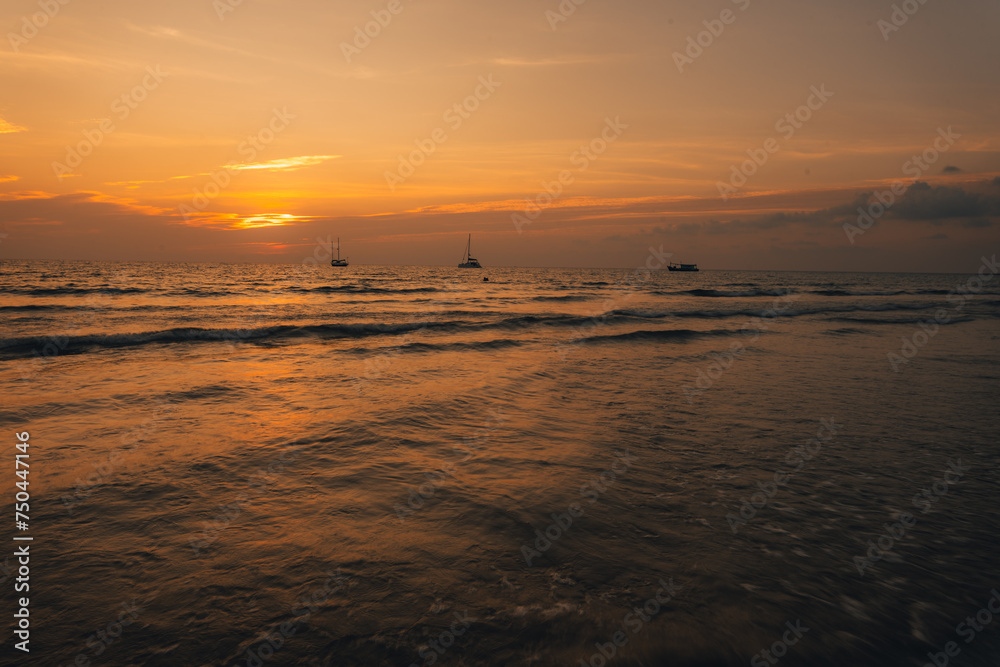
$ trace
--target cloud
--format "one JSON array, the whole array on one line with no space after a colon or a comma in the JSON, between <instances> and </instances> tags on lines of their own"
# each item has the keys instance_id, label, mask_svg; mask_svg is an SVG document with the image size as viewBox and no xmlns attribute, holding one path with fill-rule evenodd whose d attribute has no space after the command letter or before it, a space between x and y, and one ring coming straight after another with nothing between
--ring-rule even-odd
<instances>
[{"instance_id":1,"label":"cloud","mask_svg":"<svg viewBox=\"0 0 1000 667\"><path fill-rule=\"evenodd\" d=\"M13 133L27 131L27 128L13 124L9 122L2 118L0 118L0 134Z\"/></svg>"},{"instance_id":2,"label":"cloud","mask_svg":"<svg viewBox=\"0 0 1000 667\"><path fill-rule=\"evenodd\" d=\"M948 221L961 221L962 228L981 229L995 226L991 217L1000 216L1000 195L990 188L1000 187L1000 176L992 181L967 184L963 187L934 186L922 181L914 182L889 208L884 217L902 220L927 222L939 226ZM720 234L771 231L794 226L821 228L855 221L859 208L866 209L876 201L874 192L867 191L855 194L849 202L811 211L777 211L755 215L746 212L727 220L715 213L712 218L656 227L654 233L687 233ZM768 203L776 208L782 204L780 196Z\"/></svg>"},{"instance_id":3,"label":"cloud","mask_svg":"<svg viewBox=\"0 0 1000 667\"><path fill-rule=\"evenodd\" d=\"M964 223L965 227L987 227L993 224L984 216L1000 215L1000 196L986 192L979 192L975 189L985 190L986 183L973 184L965 187L934 186L922 181L915 181L888 209L885 216L897 219L938 222L946 220L974 218L975 220ZM777 214L756 220L759 229L769 228L766 223L777 223L784 219L787 223L798 222L835 223L857 215L858 208L866 209L876 201L874 192L865 192L857 194L851 202L810 213L788 214Z\"/></svg>"},{"instance_id":4,"label":"cloud","mask_svg":"<svg viewBox=\"0 0 1000 667\"><path fill-rule=\"evenodd\" d=\"M62 194L35 192L0 193L0 226L9 236L4 242L4 251L23 258L146 259L170 257L192 261L218 261L222 258L267 256L272 259L288 252L295 245L288 242L289 230L297 229L292 225L313 222L313 217L278 213L263 213L252 215L229 213L205 214L199 225L186 221L176 209L149 206L137 201L86 191Z\"/></svg>"},{"instance_id":5,"label":"cloud","mask_svg":"<svg viewBox=\"0 0 1000 667\"><path fill-rule=\"evenodd\" d=\"M651 223L651 233L659 234L751 235L795 228L815 233L857 220L859 208L866 209L874 202L875 191L838 190L776 191L743 198L730 207L721 206L715 197L703 198L689 196L631 197L616 198L576 197L561 198L540 209L541 215L532 222L532 229L558 230L562 234L587 227L600 227L608 230L606 238L614 238L624 226ZM924 182L916 182L890 208L885 217L942 225L950 220L971 229L982 229L995 225L991 218L1000 214L1000 177L994 180L968 183L961 187L933 186ZM530 201L522 199L427 206L410 210L402 215L417 217L462 214L500 214L503 218L531 207ZM821 205L809 208L811 201Z\"/></svg>"},{"instance_id":6,"label":"cloud","mask_svg":"<svg viewBox=\"0 0 1000 667\"><path fill-rule=\"evenodd\" d=\"M179 42L198 48L233 55L244 61L253 59L272 63L299 71L309 71L326 76L342 78L360 78L353 72L340 72L309 59L303 60L295 60L274 54L271 49L257 49L249 50L225 44L215 32L204 38L166 26L142 26L126 21L126 27L130 30L149 37ZM220 79L219 73L187 70L184 72ZM226 77L225 80L237 81L239 80Z\"/></svg>"},{"instance_id":7,"label":"cloud","mask_svg":"<svg viewBox=\"0 0 1000 667\"><path fill-rule=\"evenodd\" d=\"M0 175L0 183L18 181L20 177L13 175Z\"/></svg>"},{"instance_id":8,"label":"cloud","mask_svg":"<svg viewBox=\"0 0 1000 667\"><path fill-rule=\"evenodd\" d=\"M330 160L342 157L341 155L322 155L320 156L303 156L277 159L265 162L228 165L228 168L236 170L293 170L308 166L312 166Z\"/></svg>"},{"instance_id":9,"label":"cloud","mask_svg":"<svg viewBox=\"0 0 1000 667\"><path fill-rule=\"evenodd\" d=\"M176 29L164 26L156 26L150 27L137 25L130 22L125 22L128 29L149 37L160 38L179 41L196 47L233 54L243 58L260 59L285 64L291 63L291 61L277 57L265 51L250 51L225 44L217 37L213 39L206 39L183 33Z\"/></svg>"},{"instance_id":10,"label":"cloud","mask_svg":"<svg viewBox=\"0 0 1000 667\"><path fill-rule=\"evenodd\" d=\"M889 210L892 217L913 220L942 220L956 218L973 218L991 215L1000 215L1000 197L971 192L959 187L941 186L932 186L926 182L916 181Z\"/></svg>"},{"instance_id":11,"label":"cloud","mask_svg":"<svg viewBox=\"0 0 1000 667\"><path fill-rule=\"evenodd\" d=\"M241 217L230 225L236 229L251 229L265 227L284 226L300 222L308 221L313 219L307 216L299 216L288 214L262 214L258 215Z\"/></svg>"},{"instance_id":12,"label":"cloud","mask_svg":"<svg viewBox=\"0 0 1000 667\"><path fill-rule=\"evenodd\" d=\"M149 218L175 217L177 212L153 206L141 204L132 200L115 197L96 192L84 191L58 195L35 191L14 193L0 194L0 222L15 225L21 224L58 223L81 221L88 223L105 219L139 216Z\"/></svg>"},{"instance_id":13,"label":"cloud","mask_svg":"<svg viewBox=\"0 0 1000 667\"><path fill-rule=\"evenodd\" d=\"M536 59L513 57L503 57L493 58L488 61L492 64L503 66L524 67L535 67L558 66L601 63L610 60L620 59L622 56L613 54L608 56L582 55L554 57Z\"/></svg>"},{"instance_id":14,"label":"cloud","mask_svg":"<svg viewBox=\"0 0 1000 667\"><path fill-rule=\"evenodd\" d=\"M985 218L976 218L967 220L962 223L962 226L966 228L983 228L992 227L994 223L990 220Z\"/></svg>"},{"instance_id":15,"label":"cloud","mask_svg":"<svg viewBox=\"0 0 1000 667\"><path fill-rule=\"evenodd\" d=\"M316 220L313 216L304 216L285 213L261 213L248 215L239 213L205 211L186 215L181 223L185 226L195 228L210 228L218 230L240 230L287 226Z\"/></svg>"},{"instance_id":16,"label":"cloud","mask_svg":"<svg viewBox=\"0 0 1000 667\"><path fill-rule=\"evenodd\" d=\"M341 158L343 155L326 155L322 156L301 156L277 159L266 162L256 163L241 163L224 165L219 169L236 171L253 170L278 171L289 171L315 165L329 160ZM122 186L129 189L135 189L144 185L166 183L170 181L214 176L215 171L172 176L164 180L150 180L116 181L105 183L111 186Z\"/></svg>"},{"instance_id":17,"label":"cloud","mask_svg":"<svg viewBox=\"0 0 1000 667\"><path fill-rule=\"evenodd\" d=\"M959 173L963 171L962 169L956 166L951 165L947 165L942 169L942 173Z\"/></svg>"},{"instance_id":18,"label":"cloud","mask_svg":"<svg viewBox=\"0 0 1000 667\"><path fill-rule=\"evenodd\" d=\"M697 232L709 234L739 233L761 231L771 231L797 225L821 227L831 224L836 220L850 215L856 212L857 207L867 201L868 194L860 194L851 203L813 211L779 211L754 217L736 218L726 221L716 219L678 224L666 229L681 232ZM653 231L665 229L660 227Z\"/></svg>"}]
</instances>

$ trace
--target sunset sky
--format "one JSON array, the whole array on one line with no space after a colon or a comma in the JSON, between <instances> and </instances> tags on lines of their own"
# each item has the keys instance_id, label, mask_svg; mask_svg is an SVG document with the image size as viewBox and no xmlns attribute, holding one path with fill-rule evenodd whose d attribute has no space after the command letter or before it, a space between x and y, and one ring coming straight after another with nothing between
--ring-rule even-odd
<instances>
[{"instance_id":1,"label":"sunset sky","mask_svg":"<svg viewBox=\"0 0 1000 667\"><path fill-rule=\"evenodd\" d=\"M0 86L0 257L225 262L301 262L321 238L340 236L353 264L454 265L472 233L474 254L487 266L631 267L643 261L651 244L706 269L972 271L1000 245L1000 8L996 0L907 3L845 1L723 0L701 3L528 0L376 0L361 2L218 0L141 3L110 0L7 0L1 8ZM894 182L909 186L862 235L846 233L873 192L889 191ZM751 155L766 158L738 188L730 178ZM720 197L720 181L736 190ZM545 203L532 212L526 199Z\"/></svg>"}]
</instances>

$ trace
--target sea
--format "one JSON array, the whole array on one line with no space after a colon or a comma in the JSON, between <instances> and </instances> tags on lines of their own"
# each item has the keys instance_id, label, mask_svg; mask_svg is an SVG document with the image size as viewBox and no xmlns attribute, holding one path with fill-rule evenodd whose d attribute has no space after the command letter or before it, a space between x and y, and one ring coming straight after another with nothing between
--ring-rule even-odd
<instances>
[{"instance_id":1,"label":"sea","mask_svg":"<svg viewBox=\"0 0 1000 667\"><path fill-rule=\"evenodd\" d=\"M0 267L0 354L7 548L0 555L6 620L0 664L62 666L621 666L813 665L978 667L1000 665L1000 279L988 258L972 258L968 275L859 273L625 269L457 268L431 267L4 261Z\"/></svg>"}]
</instances>

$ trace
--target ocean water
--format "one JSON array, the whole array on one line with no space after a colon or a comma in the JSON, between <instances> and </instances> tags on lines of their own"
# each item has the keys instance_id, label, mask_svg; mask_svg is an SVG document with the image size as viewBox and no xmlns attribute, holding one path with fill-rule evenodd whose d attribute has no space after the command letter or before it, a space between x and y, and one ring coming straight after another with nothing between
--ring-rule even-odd
<instances>
[{"instance_id":1,"label":"ocean water","mask_svg":"<svg viewBox=\"0 0 1000 667\"><path fill-rule=\"evenodd\" d=\"M8 261L0 269L0 350L9 504L14 501L14 432L30 432L31 653L16 652L9 624L0 663L24 665L700 665L1000 665L1000 573L1000 411L1000 278L940 275L708 271L684 273L565 269L484 269L362 266L311 271L292 265L219 265ZM6 554L1 573L11 610L16 563Z\"/></svg>"}]
</instances>

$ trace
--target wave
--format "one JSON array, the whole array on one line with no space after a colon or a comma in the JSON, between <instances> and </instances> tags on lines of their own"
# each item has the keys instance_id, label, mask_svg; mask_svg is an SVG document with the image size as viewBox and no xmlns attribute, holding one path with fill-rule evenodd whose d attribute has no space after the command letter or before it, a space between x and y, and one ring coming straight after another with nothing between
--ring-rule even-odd
<instances>
[{"instance_id":1,"label":"wave","mask_svg":"<svg viewBox=\"0 0 1000 667\"><path fill-rule=\"evenodd\" d=\"M696 289L673 291L669 291L657 290L652 293L659 295L685 295L709 298L743 298L769 296L774 297L784 296L794 292L794 290L786 288L764 289L757 289L734 291L713 289L697 288Z\"/></svg>"},{"instance_id":2,"label":"wave","mask_svg":"<svg viewBox=\"0 0 1000 667\"><path fill-rule=\"evenodd\" d=\"M813 290L808 293L826 296L899 296L897 295L943 296L953 294L956 290L933 289L897 290L891 291L830 289L828 290ZM980 292L984 294L993 294L990 292Z\"/></svg>"},{"instance_id":3,"label":"wave","mask_svg":"<svg viewBox=\"0 0 1000 667\"><path fill-rule=\"evenodd\" d=\"M940 289L923 289L913 292L917 294L932 295L949 295L957 293L958 289L950 289L946 290ZM1000 295L1000 291L981 290L974 295Z\"/></svg>"},{"instance_id":4,"label":"wave","mask_svg":"<svg viewBox=\"0 0 1000 667\"><path fill-rule=\"evenodd\" d=\"M585 343L597 343L640 340L653 341L671 340L676 341L684 341L699 338L719 336L734 336L737 332L725 329L720 329L705 331L701 331L686 329L675 329L671 330L641 330L617 334L608 334L583 338L578 342Z\"/></svg>"},{"instance_id":5,"label":"wave","mask_svg":"<svg viewBox=\"0 0 1000 667\"><path fill-rule=\"evenodd\" d=\"M701 288L677 291L655 290L653 294L666 296L683 295L707 298L731 298L778 297L801 292L794 288L757 288L742 290L725 290ZM952 294L954 290L937 289L893 290L875 290L839 288L806 290L804 293L813 295L835 297L874 296L926 295L941 296ZM983 291L979 294L996 294L996 292Z\"/></svg>"},{"instance_id":6,"label":"wave","mask_svg":"<svg viewBox=\"0 0 1000 667\"><path fill-rule=\"evenodd\" d=\"M229 290L206 290L187 288L165 292L165 296L186 296L202 298L209 297L214 297L238 295L247 295L253 291L245 291L237 289Z\"/></svg>"},{"instance_id":7,"label":"wave","mask_svg":"<svg viewBox=\"0 0 1000 667\"><path fill-rule=\"evenodd\" d=\"M535 326L558 327L585 327L599 324L606 325L630 322L645 319L658 319L658 317L646 317L642 315L636 315L627 311L610 311L592 317L560 314L552 315L521 315L507 318L494 322L474 326L480 329L486 328L515 329L529 328Z\"/></svg>"},{"instance_id":8,"label":"wave","mask_svg":"<svg viewBox=\"0 0 1000 667\"><path fill-rule=\"evenodd\" d=\"M813 290L808 293L825 296L894 296L912 294L904 290L888 291L871 291L857 290L832 289L828 290Z\"/></svg>"},{"instance_id":9,"label":"wave","mask_svg":"<svg viewBox=\"0 0 1000 667\"><path fill-rule=\"evenodd\" d=\"M930 289L896 290L891 291L879 290L859 290L837 289L829 289L827 290L813 290L808 293L826 296L891 296L908 295L931 296L945 296L955 293L955 290L949 289ZM980 294L998 294L995 292L991 292L985 291Z\"/></svg>"},{"instance_id":10,"label":"wave","mask_svg":"<svg viewBox=\"0 0 1000 667\"><path fill-rule=\"evenodd\" d=\"M611 311L610 314L651 319L660 319L668 317L703 318L713 319L743 317L768 318L785 318L861 311L866 312L883 312L924 310L940 307L934 304L888 304L829 306L819 306L811 308L792 309L788 308L778 309L772 313L770 309L712 310L694 310L656 311L633 309L622 309Z\"/></svg>"},{"instance_id":11,"label":"wave","mask_svg":"<svg viewBox=\"0 0 1000 667\"><path fill-rule=\"evenodd\" d=\"M398 336L421 331L443 333L539 330L576 330L579 339L592 332L594 327L627 324L639 325L668 318L691 318L709 320L732 318L769 318L767 308L731 310L663 310L615 309L592 316L565 314L506 314L499 311L456 310L424 314L425 321L414 320L391 323L374 322L254 325L207 328L195 326L134 333L34 336L9 339L0 343L0 356L8 358L77 354L92 351L152 345L211 343L253 343L263 345L299 340L359 339L377 336ZM932 304L889 304L825 306L779 311L773 315L779 318L828 315L844 317L851 313L873 313L912 312L938 307ZM681 337L695 335L678 328L679 333L661 331L614 334L592 337L597 341L620 336L630 339L646 337ZM872 321L880 323L902 323L922 321L879 318ZM954 321L967 321L972 318L962 318ZM867 320L855 318L859 323Z\"/></svg>"},{"instance_id":12,"label":"wave","mask_svg":"<svg viewBox=\"0 0 1000 667\"><path fill-rule=\"evenodd\" d=\"M406 334L421 331L450 332L502 329L515 330L539 326L574 327L596 322L595 318L567 315L540 316L523 315L487 322L477 322L469 320L438 320L383 323L368 322L343 324L279 325L257 327L234 327L213 329L197 327L178 328L138 333L35 336L9 339L0 343L0 356L11 358L30 356L49 356L77 354L95 350L157 345L204 343L254 343L263 344L300 339L341 339ZM603 324L632 318L624 317L610 317L599 320Z\"/></svg>"},{"instance_id":13,"label":"wave","mask_svg":"<svg viewBox=\"0 0 1000 667\"><path fill-rule=\"evenodd\" d=\"M835 321L869 324L886 324L909 325L914 325L922 323L931 323L935 321L931 318L894 318L890 319L882 318L850 317L837 317L828 319ZM954 324L974 321L974 318L966 316L959 316L939 324Z\"/></svg>"},{"instance_id":14,"label":"wave","mask_svg":"<svg viewBox=\"0 0 1000 667\"><path fill-rule=\"evenodd\" d=\"M5 312L23 312L46 311L75 310L75 307L59 305L23 305L21 306L0 306L0 311Z\"/></svg>"},{"instance_id":15,"label":"wave","mask_svg":"<svg viewBox=\"0 0 1000 667\"><path fill-rule=\"evenodd\" d=\"M867 335L869 332L863 329L850 327L846 327L842 328L832 329L823 332L823 334L835 336L854 335Z\"/></svg>"},{"instance_id":16,"label":"wave","mask_svg":"<svg viewBox=\"0 0 1000 667\"><path fill-rule=\"evenodd\" d=\"M130 287L124 288L102 287L87 288L77 287L59 287L57 288L15 288L6 290L8 293L32 296L58 296L75 295L98 294L131 294L144 293L150 291L143 288Z\"/></svg>"},{"instance_id":17,"label":"wave","mask_svg":"<svg viewBox=\"0 0 1000 667\"><path fill-rule=\"evenodd\" d=\"M558 350L568 345L597 344L636 341L684 341L713 336L733 336L736 332L729 330L700 331L684 329L676 330L642 330L623 333L557 340L548 343ZM495 339L487 341L432 343L421 342L408 344L390 349L394 353L422 353L444 351L488 351L538 343L538 341L506 339ZM373 350L366 348L352 351L371 355Z\"/></svg>"},{"instance_id":18,"label":"wave","mask_svg":"<svg viewBox=\"0 0 1000 667\"><path fill-rule=\"evenodd\" d=\"M385 294L437 293L448 291L433 287L393 288L368 287L361 285L326 285L314 287L304 287L296 286L284 288L273 285L266 285L269 289L254 289L255 285L265 286L260 283L233 285L233 289L221 289L177 288L165 291L161 289L132 287L119 288L103 287L13 288L4 291L11 294L30 296L76 296L96 294L160 294L168 296L192 297L199 298L266 293L270 294L286 292L301 293Z\"/></svg>"},{"instance_id":19,"label":"wave","mask_svg":"<svg viewBox=\"0 0 1000 667\"><path fill-rule=\"evenodd\" d=\"M575 295L563 295L561 296L538 296L532 297L531 301L538 301L542 302L549 301L582 301L596 298L595 296Z\"/></svg>"},{"instance_id":20,"label":"wave","mask_svg":"<svg viewBox=\"0 0 1000 667\"><path fill-rule=\"evenodd\" d=\"M445 351L488 351L521 346L529 343L530 341L507 339L496 339L488 341L432 343L420 342L407 344L390 349L395 353L429 353ZM365 348L364 352L369 353L373 351Z\"/></svg>"},{"instance_id":21,"label":"wave","mask_svg":"<svg viewBox=\"0 0 1000 667\"><path fill-rule=\"evenodd\" d=\"M394 289L384 288L369 287L361 285L325 285L316 287L293 287L288 290L294 292L321 293L377 294L383 293L392 294L427 293L434 293L448 291L433 287L398 288Z\"/></svg>"},{"instance_id":22,"label":"wave","mask_svg":"<svg viewBox=\"0 0 1000 667\"><path fill-rule=\"evenodd\" d=\"M395 324L331 324L299 326L281 325L253 328L231 328L209 329L195 327L170 329L158 331L122 334L97 334L74 336L39 336L8 339L0 344L0 355L8 357L41 356L54 356L64 354L77 354L97 349L111 349L160 344L195 343L208 342L212 343L267 342L308 338L319 339L350 338L407 333L422 330L455 328L455 322L414 322Z\"/></svg>"}]
</instances>

